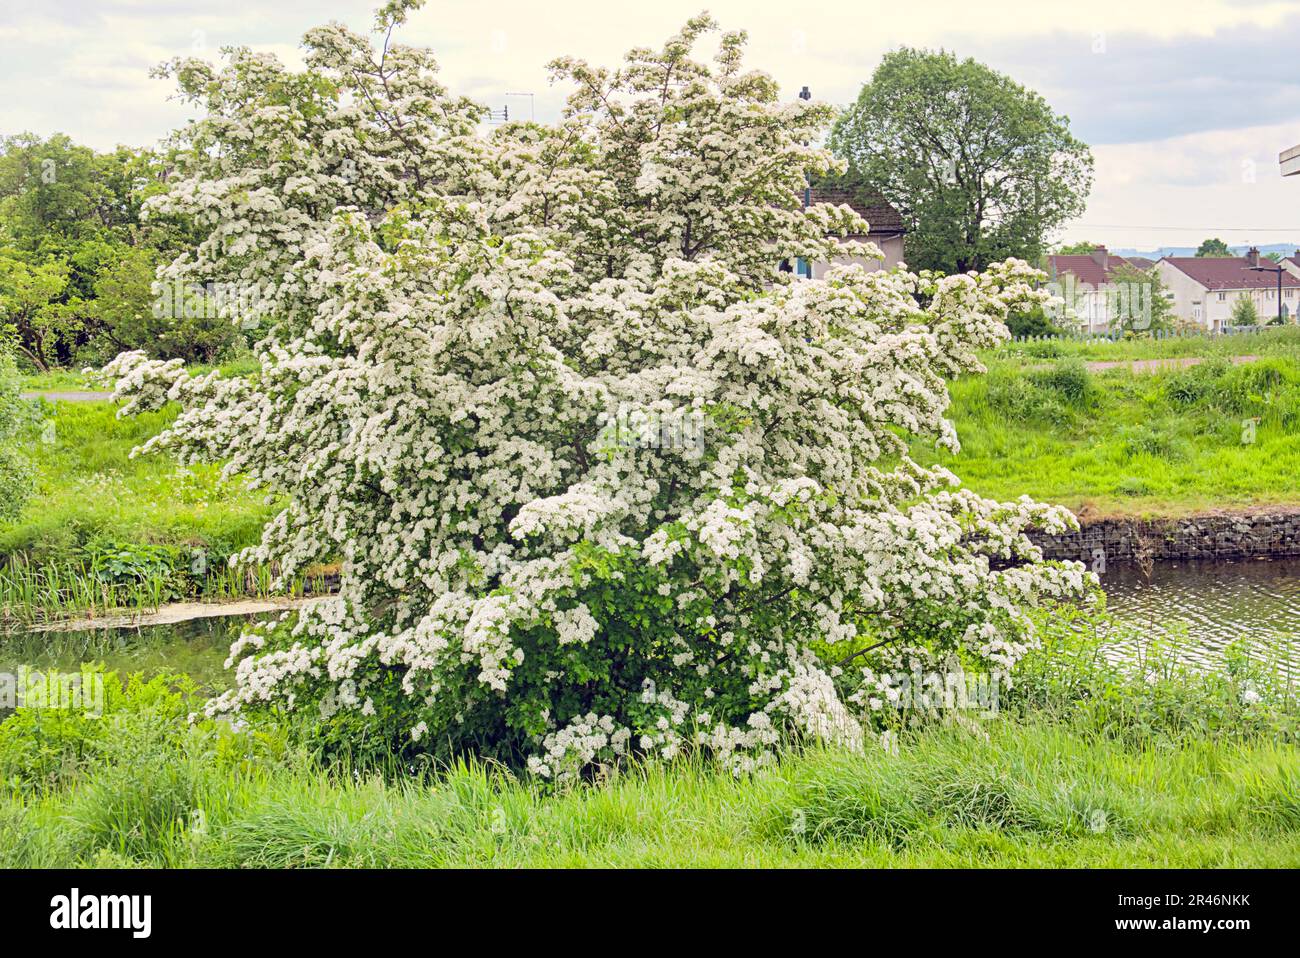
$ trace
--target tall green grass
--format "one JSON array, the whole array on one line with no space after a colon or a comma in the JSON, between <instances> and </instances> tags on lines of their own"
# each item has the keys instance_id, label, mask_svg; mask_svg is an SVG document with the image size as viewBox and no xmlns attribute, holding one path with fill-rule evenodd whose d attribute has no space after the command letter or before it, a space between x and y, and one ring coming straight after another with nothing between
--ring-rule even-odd
<instances>
[{"instance_id":1,"label":"tall green grass","mask_svg":"<svg viewBox=\"0 0 1300 958\"><path fill-rule=\"evenodd\" d=\"M1075 508L1127 514L1174 514L1231 506L1300 502L1300 359L1278 354L1244 365L1212 360L1191 368L1141 373L1118 370L1090 373L1079 358L1034 364L1008 358L990 362L988 375L964 377L951 385L951 413L963 448L954 456L922 441L914 445L918 460L948 466L976 491L994 498L1014 498L1023 494Z\"/></svg>"},{"instance_id":2,"label":"tall green grass","mask_svg":"<svg viewBox=\"0 0 1300 958\"><path fill-rule=\"evenodd\" d=\"M75 788L0 802L0 866L394 867L1113 866L1295 866L1300 864L1300 800L1295 789L1300 765L1296 752L1272 746L1136 748L1059 729L993 723L980 734L944 727L904 738L896 756L874 747L861 754L818 750L789 755L775 766L742 780L700 761L632 768L597 784L555 793L487 766L464 763L428 776L395 781L316 768L305 762L229 761L196 738L164 747L165 733L143 731Z\"/></svg>"},{"instance_id":3,"label":"tall green grass","mask_svg":"<svg viewBox=\"0 0 1300 958\"><path fill-rule=\"evenodd\" d=\"M265 565L248 568L235 568L223 563L196 576L165 562L116 579L107 576L97 556L36 565L22 553L9 557L0 567L0 626L45 624L79 616L99 617L117 612L156 609L168 602L189 599L213 601L286 595L294 598L328 591L327 577L316 571L298 574L279 584L274 569Z\"/></svg>"},{"instance_id":4,"label":"tall green grass","mask_svg":"<svg viewBox=\"0 0 1300 958\"><path fill-rule=\"evenodd\" d=\"M1137 337L1111 341L1097 338L1085 339L1065 337L1036 341L1004 343L996 352L995 357L1022 360L1075 358L1089 361L1161 359L1189 357L1223 357L1247 355L1277 355L1295 358L1300 354L1300 327L1292 325L1248 334L1179 336L1161 339Z\"/></svg>"},{"instance_id":5,"label":"tall green grass","mask_svg":"<svg viewBox=\"0 0 1300 958\"><path fill-rule=\"evenodd\" d=\"M1300 756L1293 726L1254 723L1240 697L1239 673L1203 688L1193 674L1089 673L1058 650L1052 660L1026 669L1025 690L996 717L930 720L895 730L890 749L870 736L863 752L790 746L773 765L740 778L695 752L677 760L605 768L589 782L558 787L497 766L465 759L442 769L324 764L295 742L291 725L186 722L199 690L189 680L106 678L105 714L96 718L68 710L20 709L0 723L0 780L9 786L0 802L0 867L157 866L237 867L934 866L1300 866ZM1092 698L1129 699L1139 708L1072 712L1066 705ZM1152 703L1181 701L1177 716ZM1199 736L1187 727L1209 719Z\"/></svg>"}]
</instances>

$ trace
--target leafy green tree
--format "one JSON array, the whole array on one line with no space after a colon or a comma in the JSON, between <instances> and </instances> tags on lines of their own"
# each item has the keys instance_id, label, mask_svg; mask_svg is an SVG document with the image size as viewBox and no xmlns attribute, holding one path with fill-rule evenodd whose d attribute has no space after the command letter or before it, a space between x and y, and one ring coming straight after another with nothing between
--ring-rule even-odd
<instances>
[{"instance_id":1,"label":"leafy green tree","mask_svg":"<svg viewBox=\"0 0 1300 958\"><path fill-rule=\"evenodd\" d=\"M1129 263L1111 272L1110 282L1117 290L1115 309L1112 314L1115 318L1114 325L1126 332L1137 334L1149 334L1174 328L1174 308L1168 292L1157 270L1143 270Z\"/></svg>"},{"instance_id":2,"label":"leafy green tree","mask_svg":"<svg viewBox=\"0 0 1300 958\"><path fill-rule=\"evenodd\" d=\"M180 358L188 362L213 363L231 348L239 338L232 321L218 315L215 302L197 295L186 297L180 303L169 297L155 295L153 287L158 260L155 252L148 249L130 249L114 264L103 272L95 284L94 314L108 358L122 350L140 350L162 358Z\"/></svg>"},{"instance_id":3,"label":"leafy green tree","mask_svg":"<svg viewBox=\"0 0 1300 958\"><path fill-rule=\"evenodd\" d=\"M14 441L19 432L31 421L30 407L21 397L19 376L10 350L11 342L0 341L0 520L14 519L21 512L33 489L33 472L27 459L14 448Z\"/></svg>"},{"instance_id":4,"label":"leafy green tree","mask_svg":"<svg viewBox=\"0 0 1300 958\"><path fill-rule=\"evenodd\" d=\"M1016 338L1054 336L1060 335L1063 331L1054 324L1043 307L1036 307L1030 310L1022 311L1014 311L1009 314L1006 322L1012 336Z\"/></svg>"},{"instance_id":5,"label":"leafy green tree","mask_svg":"<svg viewBox=\"0 0 1300 958\"><path fill-rule=\"evenodd\" d=\"M66 256L71 247L82 241L100 237L111 223L116 205L99 175L101 163L92 149L74 144L66 135L58 134L44 141L30 133L0 138L0 217L6 222L10 245L30 254L45 253Z\"/></svg>"},{"instance_id":6,"label":"leafy green tree","mask_svg":"<svg viewBox=\"0 0 1300 958\"><path fill-rule=\"evenodd\" d=\"M0 318L14 328L16 349L39 369L83 359L103 359L122 348L143 349L158 357L210 361L237 338L228 320L209 314L151 322L152 300L149 289L156 264L171 260L196 243L192 222L172 214L142 216L144 201L165 189L175 161L170 154L122 147L102 155L59 134L44 140L29 133L0 138Z\"/></svg>"},{"instance_id":7,"label":"leafy green tree","mask_svg":"<svg viewBox=\"0 0 1300 958\"><path fill-rule=\"evenodd\" d=\"M992 262L1011 256L1037 261L1046 250L1046 237L1065 221L1082 213L1091 184L1093 165L1090 149L1070 133L1068 119L1055 113L1042 97L973 59L959 60L951 53L902 48L886 55L855 103L837 121L830 139L832 149L849 162L850 172L896 207L908 226L906 258L910 266L956 272L982 269Z\"/></svg>"},{"instance_id":8,"label":"leafy green tree","mask_svg":"<svg viewBox=\"0 0 1300 958\"><path fill-rule=\"evenodd\" d=\"M1203 241L1197 249L1195 253L1195 257L1227 257L1232 255L1231 251L1226 243L1220 239L1216 238L1210 238Z\"/></svg>"},{"instance_id":9,"label":"leafy green tree","mask_svg":"<svg viewBox=\"0 0 1300 958\"><path fill-rule=\"evenodd\" d=\"M1073 243L1060 245L1055 252L1060 255L1086 255L1091 253L1103 244L1094 243L1090 241L1081 241Z\"/></svg>"},{"instance_id":10,"label":"leafy green tree","mask_svg":"<svg viewBox=\"0 0 1300 958\"><path fill-rule=\"evenodd\" d=\"M1230 324L1234 326L1247 326L1258 325L1259 321L1258 311L1251 297L1247 296L1242 296L1235 301L1230 314Z\"/></svg>"},{"instance_id":11,"label":"leafy green tree","mask_svg":"<svg viewBox=\"0 0 1300 958\"><path fill-rule=\"evenodd\" d=\"M14 339L14 346L42 371L48 369L57 344L68 336L73 322L69 320L70 310L75 310L80 301L64 302L63 297L68 285L68 268L62 261L52 258L34 266L0 249L0 319Z\"/></svg>"}]
</instances>

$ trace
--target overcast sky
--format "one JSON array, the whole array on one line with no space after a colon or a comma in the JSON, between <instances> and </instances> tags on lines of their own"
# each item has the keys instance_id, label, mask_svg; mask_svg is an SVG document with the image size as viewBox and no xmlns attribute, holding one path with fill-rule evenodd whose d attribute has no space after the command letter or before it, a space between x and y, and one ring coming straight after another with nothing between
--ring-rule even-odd
<instances>
[{"instance_id":1,"label":"overcast sky","mask_svg":"<svg viewBox=\"0 0 1300 958\"><path fill-rule=\"evenodd\" d=\"M1194 244L1213 233L1232 243L1300 242L1300 178L1280 179L1277 155L1300 139L1300 0L1095 0L1070 4L1044 0L926 0L922 3L809 0L771 4L755 0L658 0L622 4L604 0L431 0L406 26L402 39L434 47L442 63L442 78L452 90L526 115L531 101L507 93L532 92L537 120L557 117L566 91L550 87L543 64L562 53L612 65L632 45L658 45L689 16L707 7L727 29L744 28L750 33L749 64L772 73L791 97L806 84L819 99L850 103L884 52L899 45L942 47L985 62L1041 93L1095 151L1097 177L1086 214L1064 231L1063 240L1090 239L1118 247ZM65 133L96 148L151 144L186 117L164 81L149 79L148 69L163 59L193 53L215 60L224 45L248 45L299 64L298 41L306 28L333 18L364 30L378 0L0 0L0 132Z\"/></svg>"}]
</instances>

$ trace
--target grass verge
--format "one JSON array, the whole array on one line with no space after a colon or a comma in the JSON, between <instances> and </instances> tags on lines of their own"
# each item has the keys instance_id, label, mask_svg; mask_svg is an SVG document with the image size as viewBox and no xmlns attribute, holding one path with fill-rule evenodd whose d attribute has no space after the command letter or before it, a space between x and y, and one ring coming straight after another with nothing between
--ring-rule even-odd
<instances>
[{"instance_id":1,"label":"grass verge","mask_svg":"<svg viewBox=\"0 0 1300 958\"><path fill-rule=\"evenodd\" d=\"M307 762L272 762L220 740L220 732L174 738L164 723L136 723L132 739L111 743L112 761L92 769L75 789L8 798L0 807L0 866L393 867L489 866L494 867L923 867L1056 866L1293 867L1300 864L1300 757L1294 749L1266 744L1141 748L1052 726L991 723L980 734L944 727L905 737L896 756L876 747L863 754L815 750L792 755L755 776L740 779L700 761L632 768L603 782L554 793L486 766L467 764L406 781L322 771Z\"/></svg>"}]
</instances>

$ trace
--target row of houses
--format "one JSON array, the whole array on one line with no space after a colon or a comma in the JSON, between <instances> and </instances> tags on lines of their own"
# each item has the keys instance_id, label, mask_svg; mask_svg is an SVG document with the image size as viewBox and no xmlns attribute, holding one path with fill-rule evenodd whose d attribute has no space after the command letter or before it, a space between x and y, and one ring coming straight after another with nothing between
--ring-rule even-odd
<instances>
[{"instance_id":1,"label":"row of houses","mask_svg":"<svg viewBox=\"0 0 1300 958\"><path fill-rule=\"evenodd\" d=\"M1300 302L1300 250L1277 265L1261 255L1254 246L1242 257L1164 257L1157 261L1139 257L1123 257L1109 253L1105 247L1097 247L1086 255L1055 255L1048 257L1049 278L1074 308L1076 324L1090 332L1107 332L1142 292L1124 287L1132 285L1135 271L1158 273L1177 320L1217 333L1229 325L1238 300L1251 299L1261 320L1267 322L1280 314L1286 322L1294 322Z\"/></svg>"},{"instance_id":2,"label":"row of houses","mask_svg":"<svg viewBox=\"0 0 1300 958\"><path fill-rule=\"evenodd\" d=\"M1150 287L1131 279L1139 273L1157 272L1178 321L1218 333L1230 324L1233 308L1239 299L1250 298L1263 323L1281 314L1287 322L1295 322L1300 308L1300 249L1277 265L1262 256L1254 246L1243 257L1164 257L1156 262L1148 258L1117 256L1101 245L1086 254L1048 256L1046 267L1052 287L1070 307L1069 323L1089 332L1109 332L1118 320L1143 308L1143 295L1150 296ZM870 234L849 238L870 241L883 250L883 261L841 257L835 263L857 263L868 270L893 268L904 260L905 227L900 214L882 198L865 199L844 190L809 187L803 195L804 205L824 203L850 206L870 224ZM832 264L800 262L787 266L804 277L821 278Z\"/></svg>"}]
</instances>

